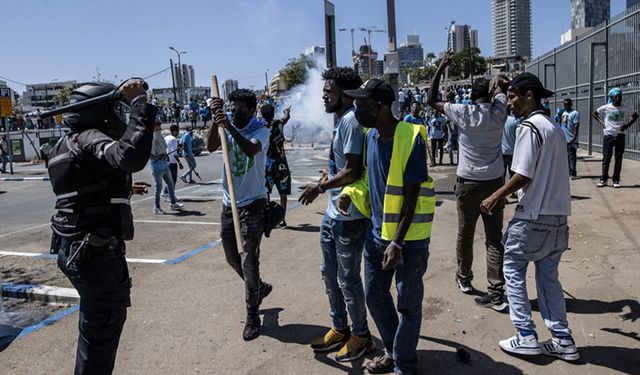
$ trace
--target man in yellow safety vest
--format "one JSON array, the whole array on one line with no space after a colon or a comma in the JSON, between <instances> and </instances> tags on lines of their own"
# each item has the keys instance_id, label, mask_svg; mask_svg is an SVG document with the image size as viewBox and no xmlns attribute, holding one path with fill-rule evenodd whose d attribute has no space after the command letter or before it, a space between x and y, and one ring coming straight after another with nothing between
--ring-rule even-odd
<instances>
[{"instance_id":1,"label":"man in yellow safety vest","mask_svg":"<svg viewBox=\"0 0 640 375\"><path fill-rule=\"evenodd\" d=\"M423 295L424 291L422 277L426 271L431 228L435 207L434 181L428 176L425 127L398 120L391 112L391 106L395 100L394 90L386 82L372 78L356 90L346 90L344 94L355 99L356 117L361 125L370 129L365 138L365 163L367 170L362 179L344 188L337 204L339 210L346 213L351 203L362 213L371 217L371 226L365 237L365 296L369 310L381 335L385 348L385 354L368 363L366 367L370 373L393 372L401 374L414 374L417 367L416 349L421 325ZM394 305L389 289L395 273L398 310Z\"/></svg>"}]
</instances>

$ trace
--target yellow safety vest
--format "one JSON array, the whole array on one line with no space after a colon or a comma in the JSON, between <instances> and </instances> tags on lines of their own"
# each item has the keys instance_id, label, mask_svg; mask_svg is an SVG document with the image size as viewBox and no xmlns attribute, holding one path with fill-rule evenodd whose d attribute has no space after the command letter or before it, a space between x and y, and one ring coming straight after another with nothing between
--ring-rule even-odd
<instances>
[{"instance_id":1,"label":"yellow safety vest","mask_svg":"<svg viewBox=\"0 0 640 375\"><path fill-rule=\"evenodd\" d=\"M395 235L401 216L402 205L404 201L403 190L406 165L411 154L416 137L422 136L426 143L426 132L424 126L416 125L401 121L396 127L394 134L393 147L383 206L383 219L381 235L383 240L391 241ZM435 195L435 182L429 175L428 181L421 184L420 190L412 222L405 236L405 241L423 240L430 237L433 218L436 204ZM370 218L370 200L368 188L368 175L365 170L362 178L350 185L343 188L341 193L349 196L353 205L364 215Z\"/></svg>"}]
</instances>

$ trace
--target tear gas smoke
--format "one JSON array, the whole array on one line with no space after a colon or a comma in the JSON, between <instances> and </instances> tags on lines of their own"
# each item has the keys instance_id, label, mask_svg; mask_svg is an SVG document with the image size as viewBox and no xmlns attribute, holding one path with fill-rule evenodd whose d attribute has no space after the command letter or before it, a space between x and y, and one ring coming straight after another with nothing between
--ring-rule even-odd
<instances>
[{"instance_id":1,"label":"tear gas smoke","mask_svg":"<svg viewBox=\"0 0 640 375\"><path fill-rule=\"evenodd\" d=\"M321 76L326 67L324 56L318 56L315 61L315 67L307 69L306 81L303 84L295 86L279 98L277 107L279 112L276 116L281 117L283 109L291 106L291 118L288 124L284 128L285 137L292 140L293 144L306 144L317 143L328 144L331 139L331 134L333 127L333 115L325 112L322 98L324 82Z\"/></svg>"}]
</instances>

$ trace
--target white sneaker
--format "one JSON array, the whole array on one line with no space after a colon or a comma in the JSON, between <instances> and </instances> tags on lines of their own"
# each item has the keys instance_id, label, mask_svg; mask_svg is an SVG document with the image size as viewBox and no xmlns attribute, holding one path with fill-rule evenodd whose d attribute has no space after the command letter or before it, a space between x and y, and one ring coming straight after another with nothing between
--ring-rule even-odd
<instances>
[{"instance_id":1,"label":"white sneaker","mask_svg":"<svg viewBox=\"0 0 640 375\"><path fill-rule=\"evenodd\" d=\"M540 343L541 352L545 355L558 357L564 360L569 361L573 361L578 360L580 356L574 341L572 338L558 338L554 337L554 338L548 340Z\"/></svg>"},{"instance_id":2,"label":"white sneaker","mask_svg":"<svg viewBox=\"0 0 640 375\"><path fill-rule=\"evenodd\" d=\"M507 352L516 354L525 355L537 355L541 354L541 350L537 340L537 336L534 331L534 333L527 335L521 335L519 331L515 336L504 340L499 341L499 345L501 349Z\"/></svg>"},{"instance_id":3,"label":"white sneaker","mask_svg":"<svg viewBox=\"0 0 640 375\"><path fill-rule=\"evenodd\" d=\"M176 203L178 202L174 203L170 205L171 209L178 210L184 207L184 205L180 203Z\"/></svg>"},{"instance_id":4,"label":"white sneaker","mask_svg":"<svg viewBox=\"0 0 640 375\"><path fill-rule=\"evenodd\" d=\"M596 186L599 187L603 187L607 186L607 182L603 180L600 180L597 184Z\"/></svg>"},{"instance_id":5,"label":"white sneaker","mask_svg":"<svg viewBox=\"0 0 640 375\"><path fill-rule=\"evenodd\" d=\"M155 214L157 215L161 215L165 214L165 211L161 208L156 208L155 210Z\"/></svg>"},{"instance_id":6,"label":"white sneaker","mask_svg":"<svg viewBox=\"0 0 640 375\"><path fill-rule=\"evenodd\" d=\"M614 188L620 188L621 186L620 182L614 182L613 185Z\"/></svg>"}]
</instances>

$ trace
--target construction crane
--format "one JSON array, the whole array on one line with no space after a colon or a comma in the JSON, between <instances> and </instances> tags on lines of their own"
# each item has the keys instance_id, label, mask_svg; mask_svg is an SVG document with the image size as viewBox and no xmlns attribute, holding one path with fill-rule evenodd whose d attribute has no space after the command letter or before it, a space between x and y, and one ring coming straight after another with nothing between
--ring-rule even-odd
<instances>
[{"instance_id":1,"label":"construction crane","mask_svg":"<svg viewBox=\"0 0 640 375\"><path fill-rule=\"evenodd\" d=\"M364 27L361 27L357 28L361 31L364 31L368 33L368 55L367 53L368 61L368 71L369 69L368 75L370 79L372 75L372 57L374 53L372 49L371 34L373 32L381 32L385 33L388 31L386 30L379 29L377 26L373 26L368 28ZM375 53L375 58L377 58L377 53Z\"/></svg>"},{"instance_id":2,"label":"construction crane","mask_svg":"<svg viewBox=\"0 0 640 375\"><path fill-rule=\"evenodd\" d=\"M345 31L349 30L351 34L352 55L352 59L356 56L354 38L354 31L357 29L353 28L348 29L346 28L339 28L339 31Z\"/></svg>"}]
</instances>

